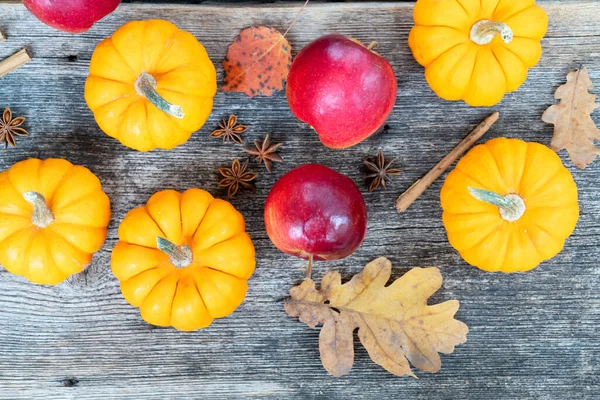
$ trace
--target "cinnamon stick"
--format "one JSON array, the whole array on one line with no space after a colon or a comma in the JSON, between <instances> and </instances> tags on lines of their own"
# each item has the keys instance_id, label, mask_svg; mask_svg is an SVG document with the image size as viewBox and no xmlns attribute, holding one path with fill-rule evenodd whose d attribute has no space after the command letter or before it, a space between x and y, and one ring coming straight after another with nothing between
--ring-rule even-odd
<instances>
[{"instance_id":1,"label":"cinnamon stick","mask_svg":"<svg viewBox=\"0 0 600 400\"><path fill-rule=\"evenodd\" d=\"M484 135L499 118L499 113L495 112L486 118L470 133L449 153L434 167L422 178L417 181L398 198L396 202L396 208L399 213L405 212L412 203L451 165L480 138Z\"/></svg>"},{"instance_id":2,"label":"cinnamon stick","mask_svg":"<svg viewBox=\"0 0 600 400\"><path fill-rule=\"evenodd\" d=\"M32 60L28 53L26 49L23 49L18 52L10 57L0 61L0 78L11 72L12 72Z\"/></svg>"}]
</instances>

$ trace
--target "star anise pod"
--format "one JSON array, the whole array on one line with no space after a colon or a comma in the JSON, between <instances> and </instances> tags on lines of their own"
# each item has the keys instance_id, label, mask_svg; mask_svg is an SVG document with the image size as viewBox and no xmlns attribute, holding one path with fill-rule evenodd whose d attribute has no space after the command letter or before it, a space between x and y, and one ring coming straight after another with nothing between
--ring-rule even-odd
<instances>
[{"instance_id":1,"label":"star anise pod","mask_svg":"<svg viewBox=\"0 0 600 400\"><path fill-rule=\"evenodd\" d=\"M240 164L239 160L236 158L233 163L231 168L221 168L217 171L224 177L219 183L219 187L228 189L228 197L233 197L238 191L241 186L251 189L255 188L250 182L254 180L257 176L257 173L247 171L248 164L249 160L245 160L244 164Z\"/></svg>"},{"instance_id":2,"label":"star anise pod","mask_svg":"<svg viewBox=\"0 0 600 400\"><path fill-rule=\"evenodd\" d=\"M212 137L223 137L223 142L227 142L230 140L238 144L242 144L241 134L249 128L245 125L237 124L237 116L232 114L231 114L227 120L224 119L218 123L219 129L214 131L209 135Z\"/></svg>"},{"instance_id":3,"label":"star anise pod","mask_svg":"<svg viewBox=\"0 0 600 400\"><path fill-rule=\"evenodd\" d=\"M271 145L270 140L270 133L266 135L266 136L262 143L262 144L256 139L254 143L256 148L246 148L243 150L254 156L255 160L256 160L260 163L264 163L266 168L268 172L272 172L272 168L273 162L283 162L283 159L276 153L283 144L284 143L280 143Z\"/></svg>"},{"instance_id":4,"label":"star anise pod","mask_svg":"<svg viewBox=\"0 0 600 400\"><path fill-rule=\"evenodd\" d=\"M366 179L372 179L368 188L371 193L381 185L386 190L386 180L391 181L390 175L398 174L402 172L400 169L392 169L390 167L394 160L386 161L383 152L379 151L377 156L374 162L367 159L364 162L365 167L372 172L366 175Z\"/></svg>"},{"instance_id":5,"label":"star anise pod","mask_svg":"<svg viewBox=\"0 0 600 400\"><path fill-rule=\"evenodd\" d=\"M0 144L4 142L7 149L9 144L14 147L16 146L16 136L27 136L28 132L24 129L20 127L25 121L25 117L17 117L13 119L13 116L10 108L6 108L0 121Z\"/></svg>"}]
</instances>

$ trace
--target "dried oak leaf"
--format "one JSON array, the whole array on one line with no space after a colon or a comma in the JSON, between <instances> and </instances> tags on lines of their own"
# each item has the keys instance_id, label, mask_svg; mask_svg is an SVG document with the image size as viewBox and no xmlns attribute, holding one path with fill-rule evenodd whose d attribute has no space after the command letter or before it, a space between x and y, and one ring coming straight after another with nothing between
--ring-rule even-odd
<instances>
[{"instance_id":1,"label":"dried oak leaf","mask_svg":"<svg viewBox=\"0 0 600 400\"><path fill-rule=\"evenodd\" d=\"M291 47L289 43L282 34L273 28L260 26L243 29L229 47L226 57L222 62L225 73L223 91L240 92L246 93L250 98L258 95L271 96L274 91L283 90L283 84L286 80L292 62Z\"/></svg>"},{"instance_id":2,"label":"dried oak leaf","mask_svg":"<svg viewBox=\"0 0 600 400\"><path fill-rule=\"evenodd\" d=\"M409 364L428 372L437 372L442 365L438 352L448 354L453 352L455 346L466 342L469 327L453 318L460 305L456 299L428 307L426 300L442 286L442 276L437 268L414 268L388 286L384 286L391 276L391 262L383 256L367 264L361 273L354 276L349 282L342 284L340 273L331 271L323 277L320 290L316 289L314 281L308 280L290 290L291 299L285 303L285 311L313 328L319 323L323 324L319 338L319 346L322 363L326 370L335 377L348 374L353 364L354 356L354 345L353 332L357 327L359 338L372 360L396 376L409 375L415 377Z\"/></svg>"},{"instance_id":3,"label":"dried oak leaf","mask_svg":"<svg viewBox=\"0 0 600 400\"><path fill-rule=\"evenodd\" d=\"M600 154L600 150L594 145L594 140L600 140L600 132L590 115L595 109L600 108L600 104L595 103L596 96L588 92L594 88L586 67L572 72L567 75L567 83L557 88L554 98L561 100L559 104L550 106L542 115L542 121L554 124L554 133L550 147L556 151L566 148L573 163L582 169L594 160L596 156Z\"/></svg>"}]
</instances>

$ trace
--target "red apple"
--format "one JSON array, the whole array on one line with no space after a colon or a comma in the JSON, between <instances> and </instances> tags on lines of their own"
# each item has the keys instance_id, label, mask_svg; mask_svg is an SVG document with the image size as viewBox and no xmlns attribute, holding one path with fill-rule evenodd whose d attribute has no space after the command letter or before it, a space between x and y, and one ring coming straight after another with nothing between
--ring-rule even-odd
<instances>
[{"instance_id":1,"label":"red apple","mask_svg":"<svg viewBox=\"0 0 600 400\"><path fill-rule=\"evenodd\" d=\"M54 28L71 33L79 33L84 32L91 28L94 23L100 20L115 10L122 0L22 0L25 7L44 23Z\"/></svg>"},{"instance_id":2,"label":"red apple","mask_svg":"<svg viewBox=\"0 0 600 400\"><path fill-rule=\"evenodd\" d=\"M361 244L365 236L367 228L367 211L363 197L356 185L351 179L327 167L317 164L307 164L289 172L276 182L267 198L264 213L265 222L268 235L277 248L285 253L309 260L332 260L344 258L353 253Z\"/></svg>"},{"instance_id":3,"label":"red apple","mask_svg":"<svg viewBox=\"0 0 600 400\"><path fill-rule=\"evenodd\" d=\"M395 104L397 92L397 81L393 70L388 61L369 47L339 34L329 34L314 41L302 49L292 63L287 80L287 99L292 112L300 120L309 124L315 129L322 143L329 148L346 148L361 142L374 133L384 124Z\"/></svg>"}]
</instances>

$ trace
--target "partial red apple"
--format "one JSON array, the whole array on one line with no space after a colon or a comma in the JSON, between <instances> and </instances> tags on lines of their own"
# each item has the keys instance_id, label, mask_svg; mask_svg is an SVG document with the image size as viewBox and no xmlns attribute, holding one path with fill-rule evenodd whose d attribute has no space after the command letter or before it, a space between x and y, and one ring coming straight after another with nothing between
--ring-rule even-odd
<instances>
[{"instance_id":1,"label":"partial red apple","mask_svg":"<svg viewBox=\"0 0 600 400\"><path fill-rule=\"evenodd\" d=\"M348 177L322 165L316 164L308 164L290 171L277 181L267 197L264 213L264 217L268 236L278 249L285 253L309 260L334 260L347 257L357 249L364 239L367 228L367 211L363 197L355 183Z\"/></svg>"},{"instance_id":2,"label":"partial red apple","mask_svg":"<svg viewBox=\"0 0 600 400\"><path fill-rule=\"evenodd\" d=\"M54 28L71 33L79 33L84 32L91 28L94 23L100 20L115 10L122 0L22 0L25 7L44 23Z\"/></svg>"},{"instance_id":3,"label":"partial red apple","mask_svg":"<svg viewBox=\"0 0 600 400\"><path fill-rule=\"evenodd\" d=\"M340 34L329 34L314 41L302 49L292 63L287 80L287 99L292 112L296 117L312 126L325 146L332 148L346 148L361 142L374 133L382 126L392 111L397 95L397 82L393 69L388 61L369 47Z\"/></svg>"}]
</instances>

